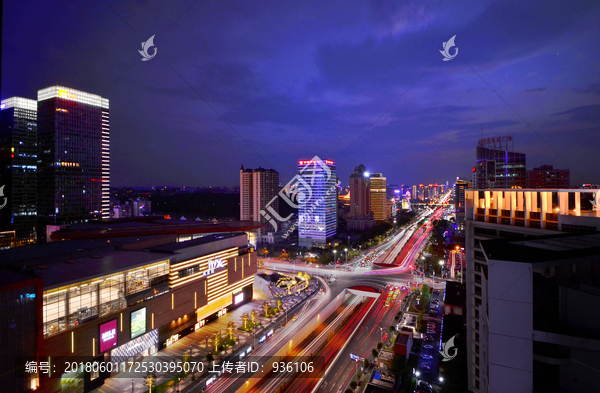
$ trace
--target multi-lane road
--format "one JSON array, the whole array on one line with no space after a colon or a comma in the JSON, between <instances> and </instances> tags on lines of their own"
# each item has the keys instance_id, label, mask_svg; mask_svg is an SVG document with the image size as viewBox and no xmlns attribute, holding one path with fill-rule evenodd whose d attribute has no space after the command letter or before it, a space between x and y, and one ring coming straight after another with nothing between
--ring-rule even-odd
<instances>
[{"instance_id":1,"label":"multi-lane road","mask_svg":"<svg viewBox=\"0 0 600 393\"><path fill-rule=\"evenodd\" d=\"M394 317L400 309L402 300L408 291L401 292L398 297L387 306L385 300L390 290L389 285L400 288L419 280L411 272L414 261L425 245L432 227L431 221L442 215L442 208L423 210L412 223L386 239L380 244L342 266L319 266L268 259L262 260L264 269L280 271L304 271L314 276L327 276L335 278L330 286L320 279L324 290L299 313L296 321L279 330L269 344L255 351L254 355L272 355L289 342L309 320L314 319L331 299L339 295L347 288L363 286L374 289L380 296L360 305L355 304L359 297L352 296L326 320L299 346L290 354L297 357L309 355L320 349L319 360L328 371L325 375L318 374L297 378L291 373L286 384L282 384L282 378L269 378L269 374L252 384L252 392L295 391L334 393L345 390L351 380L356 379L356 373L362 365L350 359L350 353L366 359L378 342L390 334L389 327L396 324ZM238 391L246 382L240 378L223 378L209 387L206 391ZM422 279L432 287L442 289L445 283ZM343 326L337 326L343 317L348 321ZM327 346L323 347L323 340L330 340ZM418 224L428 218L425 224Z\"/></svg>"}]
</instances>

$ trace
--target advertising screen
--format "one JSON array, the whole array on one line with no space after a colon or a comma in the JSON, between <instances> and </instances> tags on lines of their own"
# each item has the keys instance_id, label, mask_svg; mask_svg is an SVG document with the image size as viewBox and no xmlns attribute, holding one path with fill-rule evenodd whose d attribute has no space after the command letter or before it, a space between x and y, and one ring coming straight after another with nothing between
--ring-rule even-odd
<instances>
[{"instance_id":1,"label":"advertising screen","mask_svg":"<svg viewBox=\"0 0 600 393\"><path fill-rule=\"evenodd\" d=\"M244 299L244 294L243 292L236 295L235 294L234 300L234 304L237 304L243 301Z\"/></svg>"},{"instance_id":2,"label":"advertising screen","mask_svg":"<svg viewBox=\"0 0 600 393\"><path fill-rule=\"evenodd\" d=\"M138 337L146 332L146 308L142 308L132 312L131 315L131 339Z\"/></svg>"},{"instance_id":3,"label":"advertising screen","mask_svg":"<svg viewBox=\"0 0 600 393\"><path fill-rule=\"evenodd\" d=\"M102 353L112 348L117 346L117 319L114 319L99 326L100 344L100 352Z\"/></svg>"}]
</instances>

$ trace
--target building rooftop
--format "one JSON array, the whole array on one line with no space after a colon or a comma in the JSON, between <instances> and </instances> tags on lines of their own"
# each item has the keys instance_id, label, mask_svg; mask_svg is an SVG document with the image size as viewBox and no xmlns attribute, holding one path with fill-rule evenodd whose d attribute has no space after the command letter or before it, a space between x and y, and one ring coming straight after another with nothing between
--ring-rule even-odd
<instances>
[{"instance_id":1,"label":"building rooftop","mask_svg":"<svg viewBox=\"0 0 600 393\"><path fill-rule=\"evenodd\" d=\"M12 286L16 284L24 284L29 281L36 279L37 278L30 275L24 274L10 270L6 269L0 268L0 292L1 292Z\"/></svg>"},{"instance_id":2,"label":"building rooftop","mask_svg":"<svg viewBox=\"0 0 600 393\"><path fill-rule=\"evenodd\" d=\"M166 219L162 216L151 216L149 217L139 217L105 220L73 225L55 232L51 236L52 240L89 239L103 239L122 237L157 235L174 234L179 235L234 232L249 231L258 229L267 225L259 222L244 221L213 222L177 220Z\"/></svg>"},{"instance_id":3,"label":"building rooftop","mask_svg":"<svg viewBox=\"0 0 600 393\"><path fill-rule=\"evenodd\" d=\"M465 307L465 291L460 283L451 281L446 282L446 291L445 296L444 303L454 306L458 306Z\"/></svg>"},{"instance_id":4,"label":"building rooftop","mask_svg":"<svg viewBox=\"0 0 600 393\"><path fill-rule=\"evenodd\" d=\"M498 239L483 241L482 246L489 259L529 263L563 260L587 257L600 255L600 233L595 233L591 234L581 235L566 234L542 236L535 236L530 239L518 240Z\"/></svg>"},{"instance_id":5,"label":"building rooftop","mask_svg":"<svg viewBox=\"0 0 600 393\"><path fill-rule=\"evenodd\" d=\"M219 240L233 239L237 237L243 238L243 244L247 244L246 233L237 233L209 235L205 237L184 242L174 242L174 236L140 236L107 240L89 239L64 241L9 249L0 252L0 267L25 275L43 278L43 285L45 290L62 286L166 260L186 249L197 248L191 252L195 255L203 255L224 249L229 248L232 244L218 244Z\"/></svg>"}]
</instances>

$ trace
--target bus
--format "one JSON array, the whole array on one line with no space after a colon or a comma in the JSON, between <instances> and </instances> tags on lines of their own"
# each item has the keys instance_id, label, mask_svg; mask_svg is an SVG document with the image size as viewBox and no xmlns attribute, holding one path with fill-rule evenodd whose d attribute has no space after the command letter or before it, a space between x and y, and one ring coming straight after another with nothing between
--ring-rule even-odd
<instances>
[{"instance_id":1,"label":"bus","mask_svg":"<svg viewBox=\"0 0 600 393\"><path fill-rule=\"evenodd\" d=\"M392 294L391 291L388 295L385 303L385 307L389 307L390 305L390 303L392 299Z\"/></svg>"}]
</instances>

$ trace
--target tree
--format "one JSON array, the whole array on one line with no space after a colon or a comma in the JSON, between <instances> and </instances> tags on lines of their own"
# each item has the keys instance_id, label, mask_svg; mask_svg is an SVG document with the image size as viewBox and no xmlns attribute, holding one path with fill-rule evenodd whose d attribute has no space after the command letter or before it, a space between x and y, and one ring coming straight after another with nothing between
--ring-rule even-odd
<instances>
[{"instance_id":1,"label":"tree","mask_svg":"<svg viewBox=\"0 0 600 393\"><path fill-rule=\"evenodd\" d=\"M360 379L362 375L362 372L361 371L357 371L357 378Z\"/></svg>"},{"instance_id":2,"label":"tree","mask_svg":"<svg viewBox=\"0 0 600 393\"><path fill-rule=\"evenodd\" d=\"M211 355L213 354L209 352L206 357L208 362L212 362L214 359L213 355Z\"/></svg>"},{"instance_id":3,"label":"tree","mask_svg":"<svg viewBox=\"0 0 600 393\"><path fill-rule=\"evenodd\" d=\"M227 329L230 340L233 340L234 336L234 333L235 325L233 321L230 321L227 325Z\"/></svg>"},{"instance_id":4,"label":"tree","mask_svg":"<svg viewBox=\"0 0 600 393\"><path fill-rule=\"evenodd\" d=\"M155 384L156 380L156 375L153 373L148 373L144 378L144 385L145 385L149 387L149 391L152 392L152 388L156 386Z\"/></svg>"},{"instance_id":5,"label":"tree","mask_svg":"<svg viewBox=\"0 0 600 393\"><path fill-rule=\"evenodd\" d=\"M395 326L390 326L389 329L390 333L394 333L396 331Z\"/></svg>"},{"instance_id":6,"label":"tree","mask_svg":"<svg viewBox=\"0 0 600 393\"><path fill-rule=\"evenodd\" d=\"M221 338L219 334L220 333L215 332L214 336L212 341L215 348L215 352L219 352L218 351L219 344L221 344Z\"/></svg>"},{"instance_id":7,"label":"tree","mask_svg":"<svg viewBox=\"0 0 600 393\"><path fill-rule=\"evenodd\" d=\"M367 368L369 365L369 361L367 359L363 359L363 367Z\"/></svg>"},{"instance_id":8,"label":"tree","mask_svg":"<svg viewBox=\"0 0 600 393\"><path fill-rule=\"evenodd\" d=\"M378 352L377 349L373 348L372 351L373 356L376 358L378 356Z\"/></svg>"},{"instance_id":9,"label":"tree","mask_svg":"<svg viewBox=\"0 0 600 393\"><path fill-rule=\"evenodd\" d=\"M399 321L400 317L401 316L397 315L394 317L395 321Z\"/></svg>"},{"instance_id":10,"label":"tree","mask_svg":"<svg viewBox=\"0 0 600 393\"><path fill-rule=\"evenodd\" d=\"M352 389L356 389L356 388L358 384L356 383L358 382L354 380L350 382L350 386Z\"/></svg>"},{"instance_id":11,"label":"tree","mask_svg":"<svg viewBox=\"0 0 600 393\"><path fill-rule=\"evenodd\" d=\"M377 344L377 349L380 350L381 350L382 346L383 348L383 344L380 340Z\"/></svg>"},{"instance_id":12,"label":"tree","mask_svg":"<svg viewBox=\"0 0 600 393\"><path fill-rule=\"evenodd\" d=\"M283 303L281 299L279 298L277 298L277 308L280 310L284 309L283 308Z\"/></svg>"},{"instance_id":13,"label":"tree","mask_svg":"<svg viewBox=\"0 0 600 393\"><path fill-rule=\"evenodd\" d=\"M269 307L270 309L269 303L265 301L264 303L263 301L263 307L265 316L268 317L269 317Z\"/></svg>"},{"instance_id":14,"label":"tree","mask_svg":"<svg viewBox=\"0 0 600 393\"><path fill-rule=\"evenodd\" d=\"M257 314L255 310L254 309L252 310L250 315L253 327L255 326L255 321L257 317Z\"/></svg>"},{"instance_id":15,"label":"tree","mask_svg":"<svg viewBox=\"0 0 600 393\"><path fill-rule=\"evenodd\" d=\"M406 365L406 358L402 355L395 355L392 360L390 366L390 371L395 372L393 373L399 374L403 371Z\"/></svg>"},{"instance_id":16,"label":"tree","mask_svg":"<svg viewBox=\"0 0 600 393\"><path fill-rule=\"evenodd\" d=\"M352 389L348 388L349 389L346 389L345 393L354 393Z\"/></svg>"},{"instance_id":17,"label":"tree","mask_svg":"<svg viewBox=\"0 0 600 393\"><path fill-rule=\"evenodd\" d=\"M248 314L243 314L241 318L243 322L244 329L247 329L247 323L249 319L249 318Z\"/></svg>"}]
</instances>

